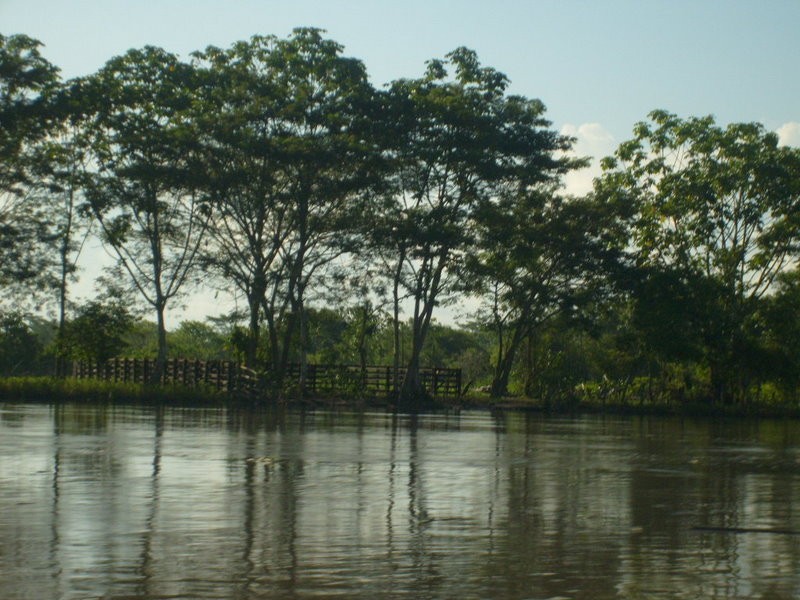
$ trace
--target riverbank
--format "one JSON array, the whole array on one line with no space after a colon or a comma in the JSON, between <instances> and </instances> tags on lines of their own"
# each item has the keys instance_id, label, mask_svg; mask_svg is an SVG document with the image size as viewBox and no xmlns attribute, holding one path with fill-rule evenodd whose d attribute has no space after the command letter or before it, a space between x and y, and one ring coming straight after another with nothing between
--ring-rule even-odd
<instances>
[{"instance_id":1,"label":"riverbank","mask_svg":"<svg viewBox=\"0 0 800 600\"><path fill-rule=\"evenodd\" d=\"M261 404L258 400L239 398L210 387L187 387L179 385L147 385L86 379L43 377L0 377L0 402L44 402L101 403L153 405L222 406L228 405ZM471 394L461 398L431 402L425 406L425 410L484 410L494 412L512 411L557 414L600 414L720 417L779 418L800 419L800 407L760 402L754 402L742 405L716 405L709 403L652 403L620 404L586 401L558 404L546 403L526 397L493 398L482 394ZM352 397L337 395L285 400L282 404L302 409L395 410L394 404L386 398Z\"/></svg>"},{"instance_id":2,"label":"riverbank","mask_svg":"<svg viewBox=\"0 0 800 600\"><path fill-rule=\"evenodd\" d=\"M0 401L100 403L141 404L197 404L220 405L231 402L231 396L212 388L196 387L147 385L86 379L43 377L16 377L0 378Z\"/></svg>"},{"instance_id":3,"label":"riverbank","mask_svg":"<svg viewBox=\"0 0 800 600\"><path fill-rule=\"evenodd\" d=\"M581 402L552 405L528 398L506 398L494 399L486 398L469 398L460 404L460 409L485 409L496 411L533 412L555 414L596 414L713 417L766 418L781 418L800 419L800 408L796 407L757 403L742 405L717 405L710 403L662 404L624 404Z\"/></svg>"}]
</instances>

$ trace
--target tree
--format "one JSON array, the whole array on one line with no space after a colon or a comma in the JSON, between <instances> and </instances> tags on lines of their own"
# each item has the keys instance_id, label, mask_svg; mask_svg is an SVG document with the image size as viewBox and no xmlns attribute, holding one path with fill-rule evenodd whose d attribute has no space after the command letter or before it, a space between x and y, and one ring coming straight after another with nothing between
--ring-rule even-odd
<instances>
[{"instance_id":1,"label":"tree","mask_svg":"<svg viewBox=\"0 0 800 600\"><path fill-rule=\"evenodd\" d=\"M465 289L464 260L476 245L474 225L477 210L497 196L500 190L513 184L524 189L544 184L569 169L571 161L555 154L569 149L569 139L547 129L550 123L543 118L544 107L541 101L506 95L508 80L502 73L480 66L475 51L460 48L447 55L446 59L429 61L426 73L421 79L396 81L391 86L386 100L388 121L395 124L386 152L395 166L384 226L377 228L393 281L395 299L399 300L398 287L404 287L413 303L411 352L400 395L411 407L423 394L419 377L420 357L431 325L434 309L456 290ZM449 79L448 68L452 69L453 77Z\"/></svg>"},{"instance_id":2,"label":"tree","mask_svg":"<svg viewBox=\"0 0 800 600\"><path fill-rule=\"evenodd\" d=\"M78 92L87 95L93 103L87 119L91 134L92 161L97 169L86 190L90 208L101 230L104 242L112 249L134 288L157 313L158 351L154 380L160 382L167 355L165 312L168 302L181 292L194 267L209 219L210 209L197 192L197 175L201 169L194 162L196 133L189 115L193 97L194 69L162 49L147 47L110 60L97 74L78 84Z\"/></svg>"},{"instance_id":3,"label":"tree","mask_svg":"<svg viewBox=\"0 0 800 600\"><path fill-rule=\"evenodd\" d=\"M93 301L86 304L79 309L76 316L65 324L59 341L60 351L65 357L75 360L102 362L121 354L126 347L125 336L132 330L134 322L133 317L123 304L117 302L105 303Z\"/></svg>"},{"instance_id":4,"label":"tree","mask_svg":"<svg viewBox=\"0 0 800 600\"><path fill-rule=\"evenodd\" d=\"M511 189L483 206L478 215L477 228L479 239L476 252L469 263L471 276L483 284L487 319L495 333L497 348L491 390L493 396L507 395L510 376L521 345L552 319L560 316L562 325L579 318L587 307L609 292L610 275L621 259L621 232L625 231L613 207L599 202L592 196L585 198L563 198L550 186L537 189Z\"/></svg>"},{"instance_id":5,"label":"tree","mask_svg":"<svg viewBox=\"0 0 800 600\"><path fill-rule=\"evenodd\" d=\"M800 383L800 271L795 269L779 275L776 293L770 297L762 308L760 316L764 324L764 334L766 354L769 360L764 370L774 378L784 393L785 399L797 402Z\"/></svg>"},{"instance_id":6,"label":"tree","mask_svg":"<svg viewBox=\"0 0 800 600\"><path fill-rule=\"evenodd\" d=\"M42 345L32 330L23 314L16 311L0 313L0 374L9 376L33 373L38 370L38 360L42 349Z\"/></svg>"},{"instance_id":7,"label":"tree","mask_svg":"<svg viewBox=\"0 0 800 600\"><path fill-rule=\"evenodd\" d=\"M40 55L40 42L23 35L4 36L0 33L0 286L31 279L39 273L43 259L40 242L45 235L43 224L46 220L39 209L30 202L30 193L36 182L32 172L35 148L47 134L51 125L48 97L58 81L58 69Z\"/></svg>"},{"instance_id":8,"label":"tree","mask_svg":"<svg viewBox=\"0 0 800 600\"><path fill-rule=\"evenodd\" d=\"M180 326L168 335L170 347L177 356L205 360L228 360L232 358L227 346L227 336L218 328L208 323L190 320L181 322Z\"/></svg>"},{"instance_id":9,"label":"tree","mask_svg":"<svg viewBox=\"0 0 800 600\"><path fill-rule=\"evenodd\" d=\"M326 269L352 245L353 222L359 214L356 200L369 183L367 172L372 151L366 136L372 92L362 62L341 56L342 46L323 38L319 29L296 29L288 39L257 36L226 49L210 48L196 56L204 78L200 119L204 125L204 148L216 210L212 232L214 245L208 258L225 280L230 280L247 299L249 310L248 365L256 365L262 319L267 323L270 366L278 388L295 340L299 340L301 362L306 354L307 327L306 300L310 289L319 282Z\"/></svg>"},{"instance_id":10,"label":"tree","mask_svg":"<svg viewBox=\"0 0 800 600\"><path fill-rule=\"evenodd\" d=\"M346 315L347 329L345 333L345 338L348 349L355 350L360 370L362 380L366 379L370 342L377 332L380 325L382 313L380 307L374 305L372 301L366 296L361 302L350 307L347 311Z\"/></svg>"},{"instance_id":11,"label":"tree","mask_svg":"<svg viewBox=\"0 0 800 600\"><path fill-rule=\"evenodd\" d=\"M58 127L40 145L37 152L35 171L38 183L30 198L41 209L44 216L43 227L45 246L42 251L43 260L39 277L44 282L46 291L55 291L58 317L58 338L63 336L66 323L70 283L76 279L78 261L91 230L91 222L84 202L83 191L88 169L87 163L89 152L83 128L77 123L78 114L62 113ZM61 376L66 374L62 353L57 353L56 374ZM77 108L73 106L65 109L71 112ZM62 102L67 103L66 99L62 96Z\"/></svg>"},{"instance_id":12,"label":"tree","mask_svg":"<svg viewBox=\"0 0 800 600\"><path fill-rule=\"evenodd\" d=\"M276 301L283 275L282 252L291 230L290 215L286 205L273 136L280 120L278 91L268 64L275 38L255 37L248 42L239 42L226 51L212 46L194 56L203 82L197 107L197 120L201 125L204 157L209 175L206 185L216 207L209 233L212 243L204 254L203 260L217 271L226 287L230 282L244 295L248 305L249 333L246 343L245 362L251 368L257 368L261 334L262 310L269 296ZM277 336L273 335L270 340L277 344Z\"/></svg>"},{"instance_id":13,"label":"tree","mask_svg":"<svg viewBox=\"0 0 800 600\"><path fill-rule=\"evenodd\" d=\"M598 194L610 201L631 203L636 213L631 245L636 251L637 265L646 270L660 269L675 272L682 283L693 291L688 297L705 302L707 319L700 331L706 364L710 367L714 400L729 402L745 398L750 373L746 359L756 341L748 333L748 323L753 319L762 300L770 293L777 276L797 258L800 230L800 150L778 146L778 138L758 124L735 123L724 128L716 125L712 117L681 119L662 110L650 113L650 121L636 124L633 139L620 145L614 156L603 160L604 174L595 187Z\"/></svg>"}]
</instances>

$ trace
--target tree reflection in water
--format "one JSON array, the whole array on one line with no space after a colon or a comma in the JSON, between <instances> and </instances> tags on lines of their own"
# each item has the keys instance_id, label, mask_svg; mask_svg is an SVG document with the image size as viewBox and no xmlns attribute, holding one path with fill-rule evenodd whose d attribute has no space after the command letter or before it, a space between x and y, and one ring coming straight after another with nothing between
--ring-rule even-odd
<instances>
[{"instance_id":1,"label":"tree reflection in water","mask_svg":"<svg viewBox=\"0 0 800 600\"><path fill-rule=\"evenodd\" d=\"M658 418L600 418L558 419L511 414L494 417L484 414L420 416L186 409L144 409L81 406L2 405L0 415L0 598L80 598L84 597L295 598L321 594L346 597L638 598L787 598L800 597L800 536L765 533L753 530L800 530L800 516L792 508L800 490L800 426L793 422L695 421Z\"/></svg>"}]
</instances>

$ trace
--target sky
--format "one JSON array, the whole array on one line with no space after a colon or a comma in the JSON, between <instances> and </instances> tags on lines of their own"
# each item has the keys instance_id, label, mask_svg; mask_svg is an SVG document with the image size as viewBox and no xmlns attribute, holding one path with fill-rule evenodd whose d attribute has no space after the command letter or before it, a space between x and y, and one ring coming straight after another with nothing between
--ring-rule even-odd
<instances>
[{"instance_id":1,"label":"sky","mask_svg":"<svg viewBox=\"0 0 800 600\"><path fill-rule=\"evenodd\" d=\"M630 138L633 126L655 108L664 109L684 117L713 114L720 124L757 121L778 134L782 142L800 147L800 0L371 0L0 0L0 34L24 33L43 42L43 56L61 68L64 79L93 73L112 57L130 49L154 44L188 59L189 53L213 45L224 47L255 34L289 35L293 27L312 26L327 30L327 35L344 46L344 54L362 59L376 87L402 77L420 77L428 59L439 58L460 45L475 49L482 63L506 74L511 81L510 92L542 100L554 128L576 138L575 152L598 159L613 152L619 143ZM597 159L589 169L568 176L567 191L578 194L587 192L598 170ZM195 311L210 309L201 303L196 303Z\"/></svg>"}]
</instances>

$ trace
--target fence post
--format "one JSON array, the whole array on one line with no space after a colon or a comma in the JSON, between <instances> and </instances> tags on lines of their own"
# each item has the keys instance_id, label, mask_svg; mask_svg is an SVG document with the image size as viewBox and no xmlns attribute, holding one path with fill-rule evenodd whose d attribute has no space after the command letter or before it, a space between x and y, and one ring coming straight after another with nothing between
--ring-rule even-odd
<instances>
[{"instance_id":1,"label":"fence post","mask_svg":"<svg viewBox=\"0 0 800 600\"><path fill-rule=\"evenodd\" d=\"M312 394L317 393L317 370L316 365L306 364L306 376L305 380L306 389L302 392L308 392ZM301 378L302 380L302 374L303 364L300 365Z\"/></svg>"}]
</instances>

